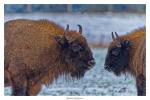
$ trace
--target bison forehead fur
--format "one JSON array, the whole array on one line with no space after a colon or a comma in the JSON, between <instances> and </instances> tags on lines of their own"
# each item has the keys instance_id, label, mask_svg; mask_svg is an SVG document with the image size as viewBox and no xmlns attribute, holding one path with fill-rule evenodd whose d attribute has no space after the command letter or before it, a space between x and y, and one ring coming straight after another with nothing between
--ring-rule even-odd
<instances>
[{"instance_id":1,"label":"bison forehead fur","mask_svg":"<svg viewBox=\"0 0 150 100\"><path fill-rule=\"evenodd\" d=\"M82 29L81 25L77 25L79 26L79 31L75 31L69 30L69 26L68 24L66 29L65 29L58 25L53 22L45 20L41 20L33 21L35 20L17 19L19 20L14 20L6 22L5 25L5 62L4 60L5 66L5 77L6 81L5 86L11 85L13 90L13 95L35 95L40 91L42 83L43 84L49 84L60 75L63 74L67 74L78 78L83 77L85 72L91 68L92 68L95 63L90 49L85 38L83 37L82 33Z\"/></svg>"}]
</instances>

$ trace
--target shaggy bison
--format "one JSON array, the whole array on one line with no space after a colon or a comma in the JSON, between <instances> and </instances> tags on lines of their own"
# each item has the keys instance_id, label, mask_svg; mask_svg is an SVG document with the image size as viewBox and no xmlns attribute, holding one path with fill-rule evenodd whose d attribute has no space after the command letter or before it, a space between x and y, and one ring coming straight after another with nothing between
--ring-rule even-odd
<instances>
[{"instance_id":1,"label":"shaggy bison","mask_svg":"<svg viewBox=\"0 0 150 100\"><path fill-rule=\"evenodd\" d=\"M122 36L118 36L118 35L115 31L115 34L112 33L112 38L113 40L110 45L108 49L108 52L105 61L105 68L106 70L114 72L114 74L118 76L121 74L131 73L135 78L136 79L137 93L140 96L145 96L146 94L146 36L145 38L146 31L145 27L143 28L141 28L126 35ZM116 39L115 37L116 35Z\"/></svg>"},{"instance_id":2,"label":"shaggy bison","mask_svg":"<svg viewBox=\"0 0 150 100\"><path fill-rule=\"evenodd\" d=\"M94 66L95 64L94 58L85 38L83 37L82 33L82 29L81 25L78 25L79 29L79 32L75 31L69 30L69 24L65 30L60 26L56 24L53 22L45 20L37 20L17 19L19 20L14 20L6 22L4 26L5 36L4 65L5 82L5 86L12 86L12 95L37 95L40 90L42 85L45 84L47 85L52 83L54 79L57 79L61 74L66 75L66 74L76 79L78 79L84 76L85 72Z\"/></svg>"}]
</instances>

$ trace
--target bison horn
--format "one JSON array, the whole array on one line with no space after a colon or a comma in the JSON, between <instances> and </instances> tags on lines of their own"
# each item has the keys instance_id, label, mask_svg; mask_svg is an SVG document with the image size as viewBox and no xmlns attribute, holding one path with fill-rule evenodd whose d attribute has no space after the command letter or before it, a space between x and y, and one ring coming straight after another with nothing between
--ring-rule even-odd
<instances>
[{"instance_id":1,"label":"bison horn","mask_svg":"<svg viewBox=\"0 0 150 100\"><path fill-rule=\"evenodd\" d=\"M79 29L79 33L82 34L82 26L78 24Z\"/></svg>"},{"instance_id":2,"label":"bison horn","mask_svg":"<svg viewBox=\"0 0 150 100\"><path fill-rule=\"evenodd\" d=\"M115 38L113 32L112 33L112 39L115 40Z\"/></svg>"},{"instance_id":3,"label":"bison horn","mask_svg":"<svg viewBox=\"0 0 150 100\"><path fill-rule=\"evenodd\" d=\"M69 25L67 23L66 31L65 29L64 35L66 35L66 34L69 30Z\"/></svg>"},{"instance_id":4,"label":"bison horn","mask_svg":"<svg viewBox=\"0 0 150 100\"><path fill-rule=\"evenodd\" d=\"M67 24L66 31L69 31L69 24Z\"/></svg>"},{"instance_id":5,"label":"bison horn","mask_svg":"<svg viewBox=\"0 0 150 100\"><path fill-rule=\"evenodd\" d=\"M118 34L117 35L117 31L116 33L115 31L116 39L120 41L120 38Z\"/></svg>"},{"instance_id":6,"label":"bison horn","mask_svg":"<svg viewBox=\"0 0 150 100\"><path fill-rule=\"evenodd\" d=\"M119 36L116 31L115 33L117 40L119 37Z\"/></svg>"},{"instance_id":7,"label":"bison horn","mask_svg":"<svg viewBox=\"0 0 150 100\"><path fill-rule=\"evenodd\" d=\"M73 41L73 38L67 35L67 34L69 30L69 26L68 23L64 34L65 39L70 43Z\"/></svg>"},{"instance_id":8,"label":"bison horn","mask_svg":"<svg viewBox=\"0 0 150 100\"><path fill-rule=\"evenodd\" d=\"M115 37L113 31L112 34L112 38L114 41L116 36L116 39L120 40L119 39L119 35L115 32Z\"/></svg>"}]
</instances>

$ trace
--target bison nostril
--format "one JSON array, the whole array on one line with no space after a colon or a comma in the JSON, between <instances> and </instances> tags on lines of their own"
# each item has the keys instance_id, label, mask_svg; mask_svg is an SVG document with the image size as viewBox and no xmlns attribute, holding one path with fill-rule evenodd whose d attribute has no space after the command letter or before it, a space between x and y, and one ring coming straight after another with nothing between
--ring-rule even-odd
<instances>
[{"instance_id":1,"label":"bison nostril","mask_svg":"<svg viewBox=\"0 0 150 100\"><path fill-rule=\"evenodd\" d=\"M95 59L88 61L88 65L93 66L96 64L95 60L93 60Z\"/></svg>"}]
</instances>

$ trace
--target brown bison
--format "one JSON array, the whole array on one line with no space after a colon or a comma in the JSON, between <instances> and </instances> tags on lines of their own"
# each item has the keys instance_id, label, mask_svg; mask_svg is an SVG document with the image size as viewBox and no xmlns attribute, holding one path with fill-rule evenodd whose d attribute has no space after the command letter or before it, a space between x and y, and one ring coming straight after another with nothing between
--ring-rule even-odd
<instances>
[{"instance_id":1,"label":"brown bison","mask_svg":"<svg viewBox=\"0 0 150 100\"><path fill-rule=\"evenodd\" d=\"M76 79L78 79L84 76L85 72L94 66L95 64L94 58L85 38L83 37L82 33L82 29L81 25L77 25L79 26L79 32L75 31L69 30L69 24L65 30L60 26L56 24L53 22L45 20L35 20L17 19L19 20L14 20L6 22L4 26L5 35L4 66L5 72L4 70L5 78L5 86L12 86L12 95L37 95L40 90L42 85L45 84L47 85L52 83L54 79L57 79L61 74L66 75L66 74Z\"/></svg>"},{"instance_id":2,"label":"brown bison","mask_svg":"<svg viewBox=\"0 0 150 100\"><path fill-rule=\"evenodd\" d=\"M115 36L112 32L112 38L113 40L110 45L108 49L108 52L105 61L105 68L106 70L114 72L114 74L118 76L121 74L131 73L135 78L136 79L137 93L139 95L145 96L146 94L146 36L145 38L146 31L145 27L143 28L141 28L126 35L122 36L118 36L118 35L115 31ZM116 39L115 37L116 34Z\"/></svg>"}]
</instances>

